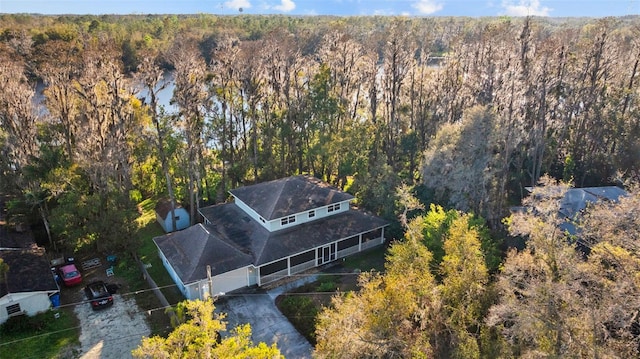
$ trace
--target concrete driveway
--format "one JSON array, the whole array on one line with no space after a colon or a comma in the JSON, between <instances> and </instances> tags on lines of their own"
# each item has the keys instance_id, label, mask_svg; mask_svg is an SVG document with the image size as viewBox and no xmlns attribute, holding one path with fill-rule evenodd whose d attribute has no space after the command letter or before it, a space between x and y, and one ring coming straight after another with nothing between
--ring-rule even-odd
<instances>
[{"instance_id":1,"label":"concrete driveway","mask_svg":"<svg viewBox=\"0 0 640 359\"><path fill-rule=\"evenodd\" d=\"M89 303L83 303L75 306L74 310L81 324L81 331L80 338L81 347L80 359L92 359L96 358L105 359L111 359L132 358L131 351L140 345L142 337L150 336L150 330L144 315L136 304L134 299L126 299L116 294L114 298L114 303L112 307L94 311Z\"/></svg>"},{"instance_id":2,"label":"concrete driveway","mask_svg":"<svg viewBox=\"0 0 640 359\"><path fill-rule=\"evenodd\" d=\"M275 305L275 298L282 293L305 283L315 280L317 278L313 275L298 281L266 291L259 289L238 293L231 293L215 303L217 311L227 314L226 320L230 329L242 324L250 323L252 330L252 336L254 344L263 342L269 345L275 343L283 355L287 358L298 359L311 358L313 349L309 342L297 331Z\"/></svg>"}]
</instances>

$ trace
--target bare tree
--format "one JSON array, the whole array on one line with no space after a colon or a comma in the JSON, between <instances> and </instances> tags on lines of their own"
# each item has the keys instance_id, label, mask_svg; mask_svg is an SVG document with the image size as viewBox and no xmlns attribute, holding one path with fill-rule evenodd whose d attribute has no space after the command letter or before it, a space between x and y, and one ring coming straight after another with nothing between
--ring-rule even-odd
<instances>
[{"instance_id":1,"label":"bare tree","mask_svg":"<svg viewBox=\"0 0 640 359\"><path fill-rule=\"evenodd\" d=\"M135 127L131 102L133 90L129 82L122 73L117 51L110 47L110 43L90 44L88 49L84 51L82 74L76 87L77 95L82 99L82 106L80 110L80 126L83 136L77 139L77 158L82 167L86 172L94 188L103 196L114 190L118 192L125 191L131 188L131 176L130 147L127 142Z\"/></svg>"},{"instance_id":2,"label":"bare tree","mask_svg":"<svg viewBox=\"0 0 640 359\"><path fill-rule=\"evenodd\" d=\"M78 97L74 87L77 83L79 75L81 54L80 46L75 43L58 40L47 42L38 48L39 65L37 71L43 80L46 87L44 92L47 109L55 121L60 124L63 140L65 144L66 154L72 163L74 159L74 150L77 131Z\"/></svg>"},{"instance_id":3,"label":"bare tree","mask_svg":"<svg viewBox=\"0 0 640 359\"><path fill-rule=\"evenodd\" d=\"M40 120L38 115L33 107L35 92L34 86L29 83L24 72L25 68L23 63L16 58L5 55L0 58L4 65L0 67L0 124L7 135L7 143L13 167L18 172L22 170L38 152L37 133L37 126Z\"/></svg>"},{"instance_id":4,"label":"bare tree","mask_svg":"<svg viewBox=\"0 0 640 359\"><path fill-rule=\"evenodd\" d=\"M166 186L171 208L170 212L172 223L172 229L176 229L176 223L175 212L176 200L173 188L173 180L171 176L165 146L165 140L166 124L163 123L161 118L159 101L158 97L160 92L167 88L168 83L164 77L163 70L159 67L157 54L148 54L141 59L141 63L138 67L138 79L143 86L148 99L147 105L151 120L155 128L156 140L156 146L162 169L165 178Z\"/></svg>"},{"instance_id":5,"label":"bare tree","mask_svg":"<svg viewBox=\"0 0 640 359\"><path fill-rule=\"evenodd\" d=\"M386 123L385 149L391 166L397 166L396 158L398 145L400 136L407 131L407 124L403 118L400 108L403 104L404 96L404 84L407 75L413 62L411 49L415 46L406 35L409 30L409 24L401 22L403 20L398 20L392 24L389 30L389 34L383 49L384 54L383 61L383 73L382 81L384 101L384 116Z\"/></svg>"},{"instance_id":6,"label":"bare tree","mask_svg":"<svg viewBox=\"0 0 640 359\"><path fill-rule=\"evenodd\" d=\"M178 106L181 126L187 145L187 165L190 214L191 225L195 223L199 202L202 175L201 170L201 165L203 146L203 138L204 120L207 102L207 95L205 87L206 66L203 58L194 39L182 39L175 43L168 56L175 69L175 86L172 101Z\"/></svg>"}]
</instances>

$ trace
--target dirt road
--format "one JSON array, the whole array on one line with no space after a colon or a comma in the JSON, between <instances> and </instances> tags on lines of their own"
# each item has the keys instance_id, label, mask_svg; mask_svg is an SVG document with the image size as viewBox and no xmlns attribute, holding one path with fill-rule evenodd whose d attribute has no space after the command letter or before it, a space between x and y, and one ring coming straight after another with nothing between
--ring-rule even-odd
<instances>
[{"instance_id":1,"label":"dirt road","mask_svg":"<svg viewBox=\"0 0 640 359\"><path fill-rule=\"evenodd\" d=\"M110 308L94 311L89 303L76 306L74 310L81 324L81 333L79 338L81 345L80 359L111 359L132 358L131 351L140 345L142 337L150 335L150 329L143 315L133 299L124 299L119 295L114 295L114 305Z\"/></svg>"}]
</instances>

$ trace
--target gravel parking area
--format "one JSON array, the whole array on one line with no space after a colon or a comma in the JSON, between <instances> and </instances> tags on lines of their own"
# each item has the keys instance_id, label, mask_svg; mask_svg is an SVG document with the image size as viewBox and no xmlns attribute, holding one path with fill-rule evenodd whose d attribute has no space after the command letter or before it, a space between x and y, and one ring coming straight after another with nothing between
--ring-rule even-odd
<instances>
[{"instance_id":1,"label":"gravel parking area","mask_svg":"<svg viewBox=\"0 0 640 359\"><path fill-rule=\"evenodd\" d=\"M111 359L132 358L131 351L139 346L142 338L150 335L150 329L146 321L145 316L140 310L133 299L126 299L116 294L114 298L114 303L112 307L94 311L89 303L76 305L74 310L81 324L81 332L80 336L81 350L80 358L85 359Z\"/></svg>"}]
</instances>

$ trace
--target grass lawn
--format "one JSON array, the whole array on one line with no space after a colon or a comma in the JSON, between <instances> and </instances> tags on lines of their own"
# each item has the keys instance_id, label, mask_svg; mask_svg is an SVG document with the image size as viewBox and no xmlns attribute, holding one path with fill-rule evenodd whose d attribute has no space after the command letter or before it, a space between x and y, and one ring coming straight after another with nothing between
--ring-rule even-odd
<instances>
[{"instance_id":1,"label":"grass lawn","mask_svg":"<svg viewBox=\"0 0 640 359\"><path fill-rule=\"evenodd\" d=\"M154 209L156 202L150 198L141 202L138 206L141 215L137 220L139 229L137 235L141 240L141 247L137 250L138 257L147 267L147 271L157 284L168 301L172 305L176 304L184 299L165 269L158 255L157 249L152 239L165 233L156 221ZM153 335L163 335L172 329L169 319L156 296L149 288L148 284L141 274L137 263L131 258L125 258L116 265L117 275L124 278L129 286L128 291L134 295L138 306L142 309L150 312L150 324Z\"/></svg>"},{"instance_id":2,"label":"grass lawn","mask_svg":"<svg viewBox=\"0 0 640 359\"><path fill-rule=\"evenodd\" d=\"M358 269L362 271L368 271L375 270L380 272L384 271L384 264L385 264L387 245L382 245L377 247L355 255L346 258L342 265L347 268L354 269Z\"/></svg>"},{"instance_id":3,"label":"grass lawn","mask_svg":"<svg viewBox=\"0 0 640 359\"><path fill-rule=\"evenodd\" d=\"M138 255L140 260L147 265L147 271L161 289L164 295L171 305L176 304L184 299L181 293L176 287L174 282L164 267L158 254L158 250L153 242L153 238L165 234L160 225L156 222L155 213L155 201L145 200L139 205L142 210L142 215L138 220L140 228L138 235L142 240L142 244L138 251Z\"/></svg>"},{"instance_id":4,"label":"grass lawn","mask_svg":"<svg viewBox=\"0 0 640 359\"><path fill-rule=\"evenodd\" d=\"M79 344L78 338L80 333L79 324L71 308L50 311L31 317L23 318L19 321L8 321L0 327L0 358L67 358L76 357L78 353L69 352ZM55 313L59 314L57 319Z\"/></svg>"}]
</instances>

